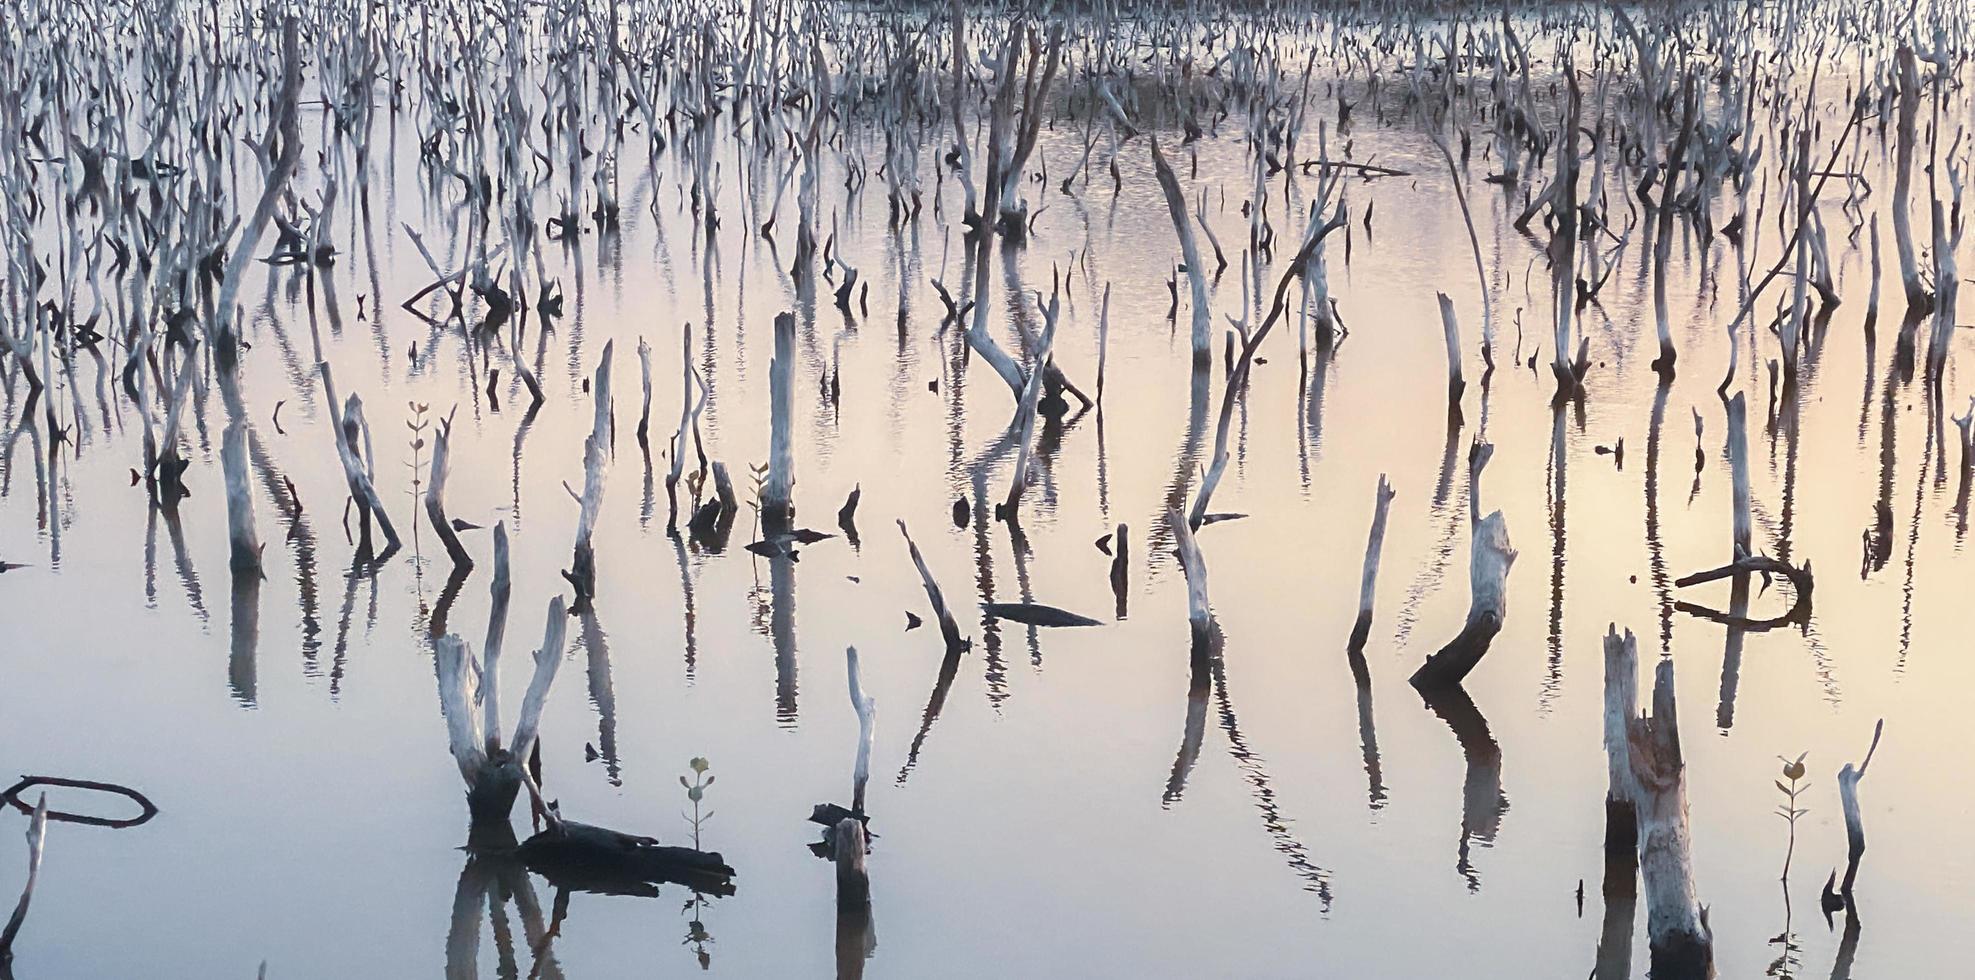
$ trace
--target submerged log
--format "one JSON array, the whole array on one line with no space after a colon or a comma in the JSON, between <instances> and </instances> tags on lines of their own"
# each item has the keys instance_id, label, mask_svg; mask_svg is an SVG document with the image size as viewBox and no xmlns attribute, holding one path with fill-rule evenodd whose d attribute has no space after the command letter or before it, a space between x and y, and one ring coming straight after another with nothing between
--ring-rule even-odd
<instances>
[{"instance_id":1,"label":"submerged log","mask_svg":"<svg viewBox=\"0 0 1975 980\"><path fill-rule=\"evenodd\" d=\"M38 786L56 786L101 792L121 796L138 805L140 812L135 817L115 818L56 810L48 810L48 820L115 829L123 829L143 825L159 812L159 808L138 790L113 783L51 776L27 775L0 794L0 806L11 806L23 815L32 816L36 808L27 803L23 795L28 789Z\"/></svg>"},{"instance_id":2,"label":"submerged log","mask_svg":"<svg viewBox=\"0 0 1975 980\"><path fill-rule=\"evenodd\" d=\"M984 610L989 616L1034 626L1049 627L1083 627L1103 625L1102 621L1044 604L1024 602L1010 603L990 603L982 603Z\"/></svg>"},{"instance_id":3,"label":"submerged log","mask_svg":"<svg viewBox=\"0 0 1975 980\"><path fill-rule=\"evenodd\" d=\"M1640 862L1648 911L1648 926L1652 976L1664 980L1702 980L1713 976L1712 936L1694 886L1684 764L1677 723L1673 660L1663 658L1656 667L1651 714L1628 720L1629 767L1636 786L1640 844Z\"/></svg>"},{"instance_id":4,"label":"submerged log","mask_svg":"<svg viewBox=\"0 0 1975 980\"><path fill-rule=\"evenodd\" d=\"M516 852L530 869L551 878L565 878L599 887L628 882L669 882L685 884L698 891L722 895L733 895L734 887L730 880L736 873L719 852L702 851L687 847L662 845L658 840L556 817L542 830L521 843Z\"/></svg>"}]
</instances>

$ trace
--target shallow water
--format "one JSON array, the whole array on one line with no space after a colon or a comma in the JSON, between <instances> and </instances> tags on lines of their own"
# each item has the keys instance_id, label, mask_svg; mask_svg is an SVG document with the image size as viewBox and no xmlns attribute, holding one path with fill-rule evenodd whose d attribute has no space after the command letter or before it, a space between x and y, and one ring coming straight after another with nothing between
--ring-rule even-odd
<instances>
[{"instance_id":1,"label":"shallow water","mask_svg":"<svg viewBox=\"0 0 1975 980\"><path fill-rule=\"evenodd\" d=\"M365 397L388 507L401 527L412 521L406 403L457 413L448 512L512 534L514 599L504 691L513 704L573 536L590 373L614 340L616 442L597 540L600 597L579 619L542 727L545 788L572 816L678 843L691 838L677 777L697 755L713 764L703 842L739 870L733 897L571 895L552 944L529 941L564 896L527 874L456 922L466 821L433 685L433 618L479 645L487 614L487 529L464 533L481 567L449 596L445 555L428 529L380 567L356 562L339 517L344 488L308 354L309 292L292 268L249 284L246 379L267 579L236 585L228 571L215 398L203 399L176 523L129 485L141 429L121 397L99 407L88 361L57 403L89 417L75 444L51 450L34 425L15 436L0 504L0 591L0 745L12 770L118 781L143 789L163 812L136 831L56 825L15 968L20 977L248 976L263 959L274 977L486 975L505 962L548 977L707 970L734 976L825 975L839 959L832 870L809 852L813 803L847 802L857 725L845 692L844 647L857 645L879 717L871 789L875 940L866 976L1558 976L1588 973L1599 948L1603 862L1602 636L1612 622L1676 662L1696 867L1722 977L1825 972L1849 954L1857 976L1947 976L1968 953L1959 920L1975 890L1975 857L1951 844L1975 805L1951 753L1967 734L1971 560L1955 512L1956 456L1922 382L1892 370L1898 279L1889 267L1876 346L1864 330L1865 251L1836 253L1844 302L1808 360L1797 402L1773 406L1761 367L1776 341L1747 332L1734 390L1747 392L1758 548L1818 570L1809 625L1748 634L1734 658L1725 627L1674 609L1671 578L1728 560L1730 507L1720 381L1736 279L1734 249L1676 242L1671 293L1681 373L1659 391L1639 238L1586 320L1593 366L1582 403L1552 411L1550 373L1507 363L1481 380L1475 275L1460 215L1433 146L1411 130L1360 125L1357 155L1416 175L1350 182L1351 260L1333 244L1330 276L1350 337L1300 381L1295 322L1276 331L1250 381L1214 510L1250 515L1201 530L1224 656L1190 693L1185 587L1162 522L1190 425L1186 316L1166 318L1174 237L1142 137L1123 146L1116 198L1102 173L1075 197L1029 184L1041 212L1027 248L996 247L992 322L1008 344L1007 310L1067 270L1056 363L1087 389L1096 376L1099 297L1112 287L1104 407L1049 426L1017 539L991 516L1014 460L995 452L1014 402L941 319L930 277L966 281L955 193L895 239L879 187L847 200L835 155L821 181L835 252L870 282L868 315L848 317L788 276L791 230L772 248L738 206L754 149L726 142L722 230L702 240L682 199L683 155L665 156L659 186L626 166L622 234L548 249L568 315L525 340L548 398L535 415L507 369L490 399L478 350L396 307L431 278L399 224L420 229L446 268L459 264L448 208L425 192L409 120L384 117L367 218L347 206L340 254L314 302L338 384ZM666 534L662 445L677 420L682 324L708 385L704 450L736 473L767 458L770 321L798 312L796 498L800 523L827 531L854 486L860 539L817 542L790 563L747 553L749 510L720 554ZM1459 629L1467 604L1466 466L1442 464L1482 431L1495 446L1482 509L1502 509L1517 547L1506 626L1457 703L1426 707L1404 677ZM1526 360L1548 336L1542 245L1508 227L1522 200L1469 181L1498 320L1498 351ZM1861 793L1871 846L1860 883L1866 926L1850 951L1819 918L1816 893L1845 852L1833 772L1860 757L1880 717L1887 737ZM1215 283L1215 316L1238 309L1246 154L1233 124L1188 150L1231 267ZM1344 654L1378 474L1396 487L1361 700ZM894 519L906 520L974 643L950 671ZM1435 291L1453 295L1467 340L1466 423L1448 433ZM1787 889L1775 758L1807 750L1811 778ZM1037 629L983 617L977 604L1026 598L1107 619L1098 629ZM636 447L638 338L652 343L652 459ZM1129 524L1129 584L1114 598L1096 538ZM1879 500L1892 514L1886 561L1857 572ZM1037 151L1060 174L1083 150L1066 122ZM1198 451L1204 464L1224 378L1217 353ZM1949 364L1947 409L1967 393L1965 334ZM304 508L292 517L265 471L287 477ZM1634 975L1646 974L1644 909L1632 929ZM1789 598L1780 584L1753 604L1779 613ZM1720 584L1678 596L1725 606Z\"/></svg>"}]
</instances>

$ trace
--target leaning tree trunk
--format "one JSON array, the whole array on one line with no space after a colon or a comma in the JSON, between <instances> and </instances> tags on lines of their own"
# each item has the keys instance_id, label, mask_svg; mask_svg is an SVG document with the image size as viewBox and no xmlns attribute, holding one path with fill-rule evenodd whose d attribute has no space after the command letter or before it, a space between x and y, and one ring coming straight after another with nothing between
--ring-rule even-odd
<instances>
[{"instance_id":1,"label":"leaning tree trunk","mask_svg":"<svg viewBox=\"0 0 1975 980\"><path fill-rule=\"evenodd\" d=\"M1184 195L1179 186L1175 175L1154 138L1150 143L1158 181L1162 189L1181 247L1190 289L1191 303L1191 347L1195 365L1210 363L1212 326L1205 271L1187 210Z\"/></svg>"}]
</instances>

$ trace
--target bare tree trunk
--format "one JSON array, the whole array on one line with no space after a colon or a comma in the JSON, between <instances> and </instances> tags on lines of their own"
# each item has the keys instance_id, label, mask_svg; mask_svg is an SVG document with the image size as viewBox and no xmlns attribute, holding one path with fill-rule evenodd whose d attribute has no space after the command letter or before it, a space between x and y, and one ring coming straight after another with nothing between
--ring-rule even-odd
<instances>
[{"instance_id":1,"label":"bare tree trunk","mask_svg":"<svg viewBox=\"0 0 1975 980\"><path fill-rule=\"evenodd\" d=\"M1471 548L1470 570L1471 604L1463 629L1453 640L1425 660L1410 678L1411 685L1422 691L1458 686L1488 650L1506 617L1506 578L1518 553L1511 545L1504 515L1498 510L1479 518L1481 475L1493 452L1490 444L1478 442L1470 450L1469 470L1470 474Z\"/></svg>"},{"instance_id":2,"label":"bare tree trunk","mask_svg":"<svg viewBox=\"0 0 1975 980\"><path fill-rule=\"evenodd\" d=\"M1195 365L1211 362L1212 325L1205 272L1182 192L1172 169L1161 152L1156 137L1151 140L1152 157L1158 181L1162 189L1181 247L1191 293L1191 346Z\"/></svg>"},{"instance_id":3,"label":"bare tree trunk","mask_svg":"<svg viewBox=\"0 0 1975 980\"><path fill-rule=\"evenodd\" d=\"M1613 624L1604 638L1604 743L1608 758L1608 793L1606 799L1605 855L1608 867L1603 889L1606 897L1634 895L1638 839L1636 791L1631 770L1629 726L1638 708L1637 642L1629 629L1621 638Z\"/></svg>"},{"instance_id":4,"label":"bare tree trunk","mask_svg":"<svg viewBox=\"0 0 1975 980\"><path fill-rule=\"evenodd\" d=\"M449 471L449 447L453 413L449 413L434 429L428 484L424 503L428 519L445 548L455 568L463 571L472 569L474 562L462 544L445 512L443 497ZM497 532L499 538L504 538L504 533Z\"/></svg>"},{"instance_id":5,"label":"bare tree trunk","mask_svg":"<svg viewBox=\"0 0 1975 980\"><path fill-rule=\"evenodd\" d=\"M596 594L596 572L592 535L600 513L607 454L612 440L611 367L614 341L606 342L592 385L594 415L592 431L584 443L584 488L580 496L572 493L580 505L571 568L562 574L575 590L574 608L579 611L587 610Z\"/></svg>"},{"instance_id":6,"label":"bare tree trunk","mask_svg":"<svg viewBox=\"0 0 1975 980\"><path fill-rule=\"evenodd\" d=\"M943 593L911 537L904 521L900 519L897 523L907 544L911 558L920 576L939 625L948 651L953 652L968 648L969 641L961 636L958 627L943 598Z\"/></svg>"},{"instance_id":7,"label":"bare tree trunk","mask_svg":"<svg viewBox=\"0 0 1975 980\"><path fill-rule=\"evenodd\" d=\"M1448 367L1447 391L1449 412L1459 413L1460 400L1465 387L1462 370L1459 329L1452 301L1445 293L1437 293L1441 316Z\"/></svg>"},{"instance_id":8,"label":"bare tree trunk","mask_svg":"<svg viewBox=\"0 0 1975 980\"><path fill-rule=\"evenodd\" d=\"M1893 203L1893 221L1896 247L1908 304L1908 319L1931 308L1932 298L1921 280L1911 222L1911 184L1918 109L1922 95L1914 54L1910 47L1903 45L1896 52L1896 68L1898 75L1897 135Z\"/></svg>"},{"instance_id":9,"label":"bare tree trunk","mask_svg":"<svg viewBox=\"0 0 1975 980\"><path fill-rule=\"evenodd\" d=\"M793 527L792 487L795 481L793 447L792 449L794 352L796 323L793 313L784 312L777 315L774 322L774 353L770 368L771 437L767 479L761 494L761 513L764 531L770 534L784 532Z\"/></svg>"},{"instance_id":10,"label":"bare tree trunk","mask_svg":"<svg viewBox=\"0 0 1975 980\"><path fill-rule=\"evenodd\" d=\"M1376 583L1390 504L1395 495L1385 474L1381 474L1375 493L1375 508L1363 565L1358 612L1348 646L1348 650L1361 651L1368 637L1372 616Z\"/></svg>"},{"instance_id":11,"label":"bare tree trunk","mask_svg":"<svg viewBox=\"0 0 1975 980\"><path fill-rule=\"evenodd\" d=\"M830 835L835 862L837 883L837 903L840 910L865 908L870 904L869 876L866 867L866 835L862 822L854 816L847 816L837 823Z\"/></svg>"},{"instance_id":12,"label":"bare tree trunk","mask_svg":"<svg viewBox=\"0 0 1975 980\"><path fill-rule=\"evenodd\" d=\"M1652 976L1661 980L1702 980L1713 976L1712 939L1695 891L1684 769L1676 716L1673 660L1661 659L1656 668L1651 714L1629 720L1628 733L1631 772L1636 784L1640 842L1640 862L1648 911L1648 926Z\"/></svg>"},{"instance_id":13,"label":"bare tree trunk","mask_svg":"<svg viewBox=\"0 0 1975 980\"><path fill-rule=\"evenodd\" d=\"M859 739L853 775L853 813L864 814L866 790L869 776L870 758L874 741L875 701L863 692L858 654L855 646L846 649L847 678L850 700L859 722Z\"/></svg>"}]
</instances>

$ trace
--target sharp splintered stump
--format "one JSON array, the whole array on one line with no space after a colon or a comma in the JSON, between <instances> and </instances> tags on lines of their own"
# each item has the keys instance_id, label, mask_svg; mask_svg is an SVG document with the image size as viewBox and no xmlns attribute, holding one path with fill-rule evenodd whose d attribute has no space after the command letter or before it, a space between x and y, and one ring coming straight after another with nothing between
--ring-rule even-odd
<instances>
[{"instance_id":1,"label":"sharp splintered stump","mask_svg":"<svg viewBox=\"0 0 1975 980\"><path fill-rule=\"evenodd\" d=\"M1106 282L1100 309L1098 336L1098 359L1096 389L1096 401L1101 404L1104 390L1106 362L1108 346L1108 318L1111 284Z\"/></svg>"},{"instance_id":2,"label":"sharp splintered stump","mask_svg":"<svg viewBox=\"0 0 1975 980\"><path fill-rule=\"evenodd\" d=\"M389 547L394 548L399 544L399 537L383 506L364 461L369 449L368 429L364 424L361 399L353 392L344 403L340 416L336 408L336 391L329 363L318 362L318 372L323 384L325 399L331 411L331 426L351 497L358 509L361 541L368 542L370 521L374 517L385 536ZM359 437L364 442L363 449L358 448Z\"/></svg>"},{"instance_id":3,"label":"sharp splintered stump","mask_svg":"<svg viewBox=\"0 0 1975 980\"><path fill-rule=\"evenodd\" d=\"M474 562L464 547L446 514L443 499L449 471L450 434L454 415L450 413L435 426L429 468L429 481L424 501L427 517L434 531L438 535L455 568L462 571L472 569Z\"/></svg>"},{"instance_id":4,"label":"sharp splintered stump","mask_svg":"<svg viewBox=\"0 0 1975 980\"><path fill-rule=\"evenodd\" d=\"M870 902L870 886L866 863L866 835L862 822L855 817L846 816L832 828L830 837L836 870L838 907L842 910L854 910L867 907Z\"/></svg>"},{"instance_id":5,"label":"sharp splintered stump","mask_svg":"<svg viewBox=\"0 0 1975 980\"><path fill-rule=\"evenodd\" d=\"M1647 905L1652 977L1668 980L1703 980L1713 976L1711 935L1695 891L1683 759L1677 723L1673 660L1663 658L1656 667L1651 714L1630 719L1627 727L1631 774L1635 782L1641 871Z\"/></svg>"},{"instance_id":6,"label":"sharp splintered stump","mask_svg":"<svg viewBox=\"0 0 1975 980\"><path fill-rule=\"evenodd\" d=\"M1731 467L1733 522L1732 526L1734 558L1738 560L1752 554L1753 525L1746 427L1746 405L1743 393L1737 393L1729 402L1727 408L1727 448Z\"/></svg>"},{"instance_id":7,"label":"sharp splintered stump","mask_svg":"<svg viewBox=\"0 0 1975 980\"><path fill-rule=\"evenodd\" d=\"M1441 316L1448 367L1448 403L1450 412L1459 412L1460 400L1465 387L1462 371L1459 328L1451 298L1444 293L1438 293L1437 297Z\"/></svg>"},{"instance_id":8,"label":"sharp splintered stump","mask_svg":"<svg viewBox=\"0 0 1975 980\"><path fill-rule=\"evenodd\" d=\"M1371 625L1377 577L1390 504L1395 494L1385 474L1381 474L1375 493L1375 508L1363 564L1358 612L1348 645L1348 650L1361 651L1367 639Z\"/></svg>"},{"instance_id":9,"label":"sharp splintered stump","mask_svg":"<svg viewBox=\"0 0 1975 980\"><path fill-rule=\"evenodd\" d=\"M221 455L224 489L227 505L230 552L230 567L234 572L258 576L261 563L262 544L257 537L248 480L247 452L248 430L244 419L236 418L227 423L224 429Z\"/></svg>"},{"instance_id":10,"label":"sharp splintered stump","mask_svg":"<svg viewBox=\"0 0 1975 980\"><path fill-rule=\"evenodd\" d=\"M1492 444L1477 442L1470 449L1471 558L1470 563L1471 605L1461 633L1422 664L1409 679L1417 690L1426 691L1459 685L1484 656L1506 617L1506 579L1518 552L1511 545L1505 517L1499 510L1479 518L1481 477L1493 450Z\"/></svg>"},{"instance_id":11,"label":"sharp splintered stump","mask_svg":"<svg viewBox=\"0 0 1975 980\"><path fill-rule=\"evenodd\" d=\"M640 336L636 350L640 362L641 378L641 402L640 417L636 432L636 437L642 450L649 454L649 440L648 436L652 385L651 380L650 345Z\"/></svg>"},{"instance_id":12,"label":"sharp splintered stump","mask_svg":"<svg viewBox=\"0 0 1975 980\"><path fill-rule=\"evenodd\" d=\"M770 534L789 531L793 526L792 488L795 479L792 434L794 407L793 378L794 374L796 321L793 313L783 312L775 317L773 331L774 354L770 364L771 442L767 478L761 492L761 514L764 531Z\"/></svg>"},{"instance_id":13,"label":"sharp splintered stump","mask_svg":"<svg viewBox=\"0 0 1975 980\"><path fill-rule=\"evenodd\" d=\"M682 398L680 422L672 442L670 467L665 480L668 503L667 532L676 531L678 512L677 486L683 474L687 442L694 424L704 405L706 394L703 386L698 386L691 362L691 331L688 325L682 332ZM694 395L695 387L699 388L699 396L696 402ZM645 356L641 346L641 359Z\"/></svg>"},{"instance_id":14,"label":"sharp splintered stump","mask_svg":"<svg viewBox=\"0 0 1975 980\"><path fill-rule=\"evenodd\" d=\"M570 491L579 506L579 510L571 568L561 574L575 589L574 609L587 610L596 594L596 570L592 537L600 512L607 456L612 440L611 409L611 362L614 345L612 341L605 344L592 386L593 426L584 443L584 477L582 494Z\"/></svg>"},{"instance_id":15,"label":"sharp splintered stump","mask_svg":"<svg viewBox=\"0 0 1975 980\"><path fill-rule=\"evenodd\" d=\"M1634 783L1629 742L1629 727L1638 707L1637 642L1630 629L1621 638L1613 623L1604 639L1604 744L1608 759L1605 847L1607 867L1604 889L1606 897L1634 895L1638 834Z\"/></svg>"}]
</instances>

